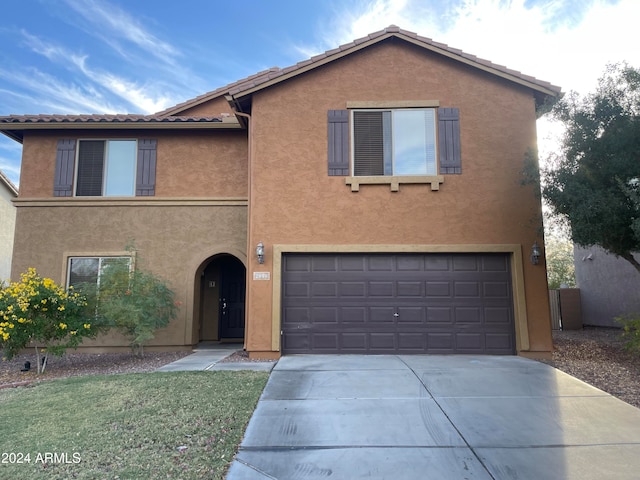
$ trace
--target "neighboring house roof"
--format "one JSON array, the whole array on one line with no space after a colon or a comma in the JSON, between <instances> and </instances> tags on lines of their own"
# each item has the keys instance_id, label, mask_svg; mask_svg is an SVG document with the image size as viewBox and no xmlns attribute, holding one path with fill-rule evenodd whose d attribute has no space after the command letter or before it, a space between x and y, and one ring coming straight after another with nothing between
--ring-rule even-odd
<instances>
[{"instance_id":1,"label":"neighboring house roof","mask_svg":"<svg viewBox=\"0 0 640 480\"><path fill-rule=\"evenodd\" d=\"M12 196L16 197L18 196L18 189L0 169L0 184L4 184Z\"/></svg>"},{"instance_id":2,"label":"neighboring house roof","mask_svg":"<svg viewBox=\"0 0 640 480\"><path fill-rule=\"evenodd\" d=\"M70 115L42 114L40 115L12 115L0 117L0 132L20 142L22 141L24 130L47 129L87 129L104 128L106 124L111 128L131 128L134 123L136 129L145 128L161 129L166 128L241 128L234 116L174 116L158 115L114 114Z\"/></svg>"},{"instance_id":3,"label":"neighboring house roof","mask_svg":"<svg viewBox=\"0 0 640 480\"><path fill-rule=\"evenodd\" d=\"M393 38L398 38L431 51L530 88L536 93L536 100L539 105L545 103L549 97L554 98L560 96L561 88L550 83L494 63L451 47L447 45L394 26L390 26L385 29L343 45L286 68L282 69L274 67L199 96L158 113L158 115L175 115L220 96L227 96L228 100L238 106L241 98L316 68L377 43Z\"/></svg>"}]
</instances>

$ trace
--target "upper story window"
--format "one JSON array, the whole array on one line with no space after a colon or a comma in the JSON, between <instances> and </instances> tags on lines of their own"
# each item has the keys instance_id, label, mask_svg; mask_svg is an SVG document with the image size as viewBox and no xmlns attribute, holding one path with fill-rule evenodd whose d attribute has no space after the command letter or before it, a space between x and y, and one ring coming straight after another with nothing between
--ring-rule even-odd
<instances>
[{"instance_id":1,"label":"upper story window","mask_svg":"<svg viewBox=\"0 0 640 480\"><path fill-rule=\"evenodd\" d=\"M364 102L347 102L348 110L328 110L328 175L333 176L346 176L345 183L357 192L361 184L391 184L391 191L397 191L402 183L430 183L432 190L437 190L444 179L443 175L462 173L460 130L460 113L458 108L440 107L438 101L399 101L381 105L386 102Z\"/></svg>"},{"instance_id":2,"label":"upper story window","mask_svg":"<svg viewBox=\"0 0 640 480\"><path fill-rule=\"evenodd\" d=\"M78 155L76 183L76 196L133 196L135 192L137 145L137 140L79 140L78 145Z\"/></svg>"},{"instance_id":3,"label":"upper story window","mask_svg":"<svg viewBox=\"0 0 640 480\"><path fill-rule=\"evenodd\" d=\"M352 112L353 170L355 176L390 175L437 175L436 154L436 121L435 108L421 109L375 110L356 110Z\"/></svg>"},{"instance_id":4,"label":"upper story window","mask_svg":"<svg viewBox=\"0 0 640 480\"><path fill-rule=\"evenodd\" d=\"M155 196L156 170L156 157L157 143L156 139L95 140L59 139L57 147L54 181L54 197L86 197L109 196L115 197L140 196Z\"/></svg>"}]
</instances>

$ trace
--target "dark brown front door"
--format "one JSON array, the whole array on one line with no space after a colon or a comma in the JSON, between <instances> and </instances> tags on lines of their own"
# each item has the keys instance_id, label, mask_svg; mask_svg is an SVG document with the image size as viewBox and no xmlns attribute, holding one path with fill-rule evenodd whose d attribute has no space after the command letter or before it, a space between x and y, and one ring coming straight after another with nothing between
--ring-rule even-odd
<instances>
[{"instance_id":1,"label":"dark brown front door","mask_svg":"<svg viewBox=\"0 0 640 480\"><path fill-rule=\"evenodd\" d=\"M239 260L234 257L225 257L218 260L220 268L220 297L219 301L220 339L243 339L245 331L245 311L246 271L244 265Z\"/></svg>"},{"instance_id":2,"label":"dark brown front door","mask_svg":"<svg viewBox=\"0 0 640 480\"><path fill-rule=\"evenodd\" d=\"M450 254L288 254L283 257L282 312L282 353L350 353L391 354L434 353L515 354L515 331L509 255L500 253Z\"/></svg>"}]
</instances>

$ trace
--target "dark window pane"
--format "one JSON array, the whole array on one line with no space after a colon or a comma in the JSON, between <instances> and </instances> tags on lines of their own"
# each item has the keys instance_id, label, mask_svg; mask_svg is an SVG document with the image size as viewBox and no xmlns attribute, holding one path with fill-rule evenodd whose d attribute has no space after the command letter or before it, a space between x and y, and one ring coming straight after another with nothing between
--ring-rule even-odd
<instances>
[{"instance_id":1,"label":"dark window pane","mask_svg":"<svg viewBox=\"0 0 640 480\"><path fill-rule=\"evenodd\" d=\"M384 175L384 145L383 112L378 111L372 112L362 112L356 111L353 116L354 124L354 175L359 176Z\"/></svg>"},{"instance_id":2,"label":"dark window pane","mask_svg":"<svg viewBox=\"0 0 640 480\"><path fill-rule=\"evenodd\" d=\"M104 141L79 141L78 167L76 196L98 196L102 195L104 156Z\"/></svg>"}]
</instances>

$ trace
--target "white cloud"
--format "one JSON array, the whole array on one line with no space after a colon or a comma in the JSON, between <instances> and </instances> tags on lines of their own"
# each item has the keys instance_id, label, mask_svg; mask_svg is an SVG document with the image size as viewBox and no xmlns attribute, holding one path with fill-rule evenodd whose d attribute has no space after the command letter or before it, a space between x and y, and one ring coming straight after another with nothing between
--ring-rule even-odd
<instances>
[{"instance_id":1,"label":"white cloud","mask_svg":"<svg viewBox=\"0 0 640 480\"><path fill-rule=\"evenodd\" d=\"M374 32L393 24L494 62L561 86L564 91L573 90L585 92L593 88L607 63L625 61L640 67L640 51L635 33L637 21L640 16L640 3L636 0L620 0L612 3L604 0L587 0L578 3L565 0L553 0L534 2L523 0L464 0L460 2L428 2L416 0L373 0L339 7L332 19L323 23L317 45L298 46L298 50L312 55Z\"/></svg>"},{"instance_id":2,"label":"white cloud","mask_svg":"<svg viewBox=\"0 0 640 480\"><path fill-rule=\"evenodd\" d=\"M90 112L95 113L113 113L122 112L123 108L114 105L90 85L83 86L72 83L65 83L53 76L42 72L36 69L28 69L23 73L11 72L0 69L0 77L17 85L28 93L13 93L27 99L28 104L38 106L38 113L63 113L74 114Z\"/></svg>"},{"instance_id":3,"label":"white cloud","mask_svg":"<svg viewBox=\"0 0 640 480\"><path fill-rule=\"evenodd\" d=\"M87 32L100 38L111 46L123 56L130 58L129 48L123 46L120 42L126 42L135 46L165 63L173 65L176 57L182 56L180 52L170 44L163 41L146 29L128 13L112 3L108 4L100 0L66 0L67 4L91 26Z\"/></svg>"}]
</instances>

